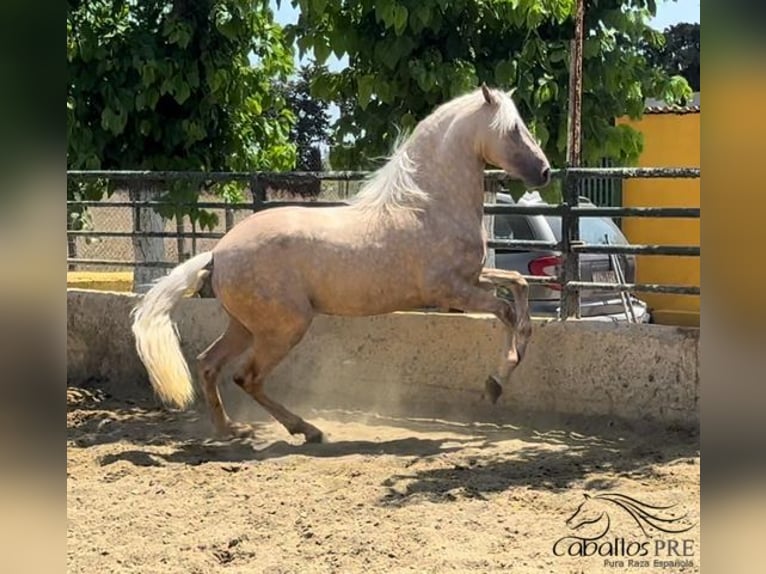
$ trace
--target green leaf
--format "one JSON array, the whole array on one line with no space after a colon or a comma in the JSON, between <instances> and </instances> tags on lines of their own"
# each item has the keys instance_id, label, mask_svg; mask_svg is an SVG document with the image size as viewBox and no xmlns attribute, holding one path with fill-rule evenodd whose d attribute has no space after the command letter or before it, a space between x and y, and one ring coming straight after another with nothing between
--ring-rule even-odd
<instances>
[{"instance_id":1,"label":"green leaf","mask_svg":"<svg viewBox=\"0 0 766 574\"><path fill-rule=\"evenodd\" d=\"M262 114L263 110L262 106L259 100L255 96L247 99L247 108L250 114L254 116L259 116Z\"/></svg>"},{"instance_id":2,"label":"green leaf","mask_svg":"<svg viewBox=\"0 0 766 574\"><path fill-rule=\"evenodd\" d=\"M154 83L156 79L155 68L148 63L143 65L141 69L141 78L143 86L148 86Z\"/></svg>"},{"instance_id":3,"label":"green leaf","mask_svg":"<svg viewBox=\"0 0 766 574\"><path fill-rule=\"evenodd\" d=\"M314 54L316 58L316 63L321 66L326 61L330 54L330 48L328 43L325 38L320 38L314 43L313 48Z\"/></svg>"},{"instance_id":4,"label":"green leaf","mask_svg":"<svg viewBox=\"0 0 766 574\"><path fill-rule=\"evenodd\" d=\"M514 60L501 60L496 64L494 73L495 83L499 86L511 86L515 83L517 66L517 62Z\"/></svg>"},{"instance_id":5,"label":"green leaf","mask_svg":"<svg viewBox=\"0 0 766 574\"><path fill-rule=\"evenodd\" d=\"M152 123L147 119L142 119L139 125L139 131L143 136L147 136L151 133L152 129Z\"/></svg>"},{"instance_id":6,"label":"green leaf","mask_svg":"<svg viewBox=\"0 0 766 574\"><path fill-rule=\"evenodd\" d=\"M420 2L417 6L414 11L414 15L417 19L421 25L421 28L425 28L429 26L432 18L431 8L428 2Z\"/></svg>"},{"instance_id":7,"label":"green leaf","mask_svg":"<svg viewBox=\"0 0 766 574\"><path fill-rule=\"evenodd\" d=\"M312 8L316 15L322 15L324 12L328 2L328 0L311 0Z\"/></svg>"},{"instance_id":8,"label":"green leaf","mask_svg":"<svg viewBox=\"0 0 766 574\"><path fill-rule=\"evenodd\" d=\"M136 94L135 103L135 109L138 111L142 111L147 107L146 96L144 92L140 92Z\"/></svg>"},{"instance_id":9,"label":"green leaf","mask_svg":"<svg viewBox=\"0 0 766 574\"><path fill-rule=\"evenodd\" d=\"M190 98L191 92L189 85L185 81L181 80L175 85L175 93L174 97L176 101L180 104L184 103Z\"/></svg>"},{"instance_id":10,"label":"green leaf","mask_svg":"<svg viewBox=\"0 0 766 574\"><path fill-rule=\"evenodd\" d=\"M331 31L329 34L329 44L337 59L343 58L342 57L349 48L351 41L348 35L339 33L335 31Z\"/></svg>"},{"instance_id":11,"label":"green leaf","mask_svg":"<svg viewBox=\"0 0 766 574\"><path fill-rule=\"evenodd\" d=\"M554 83L547 81L540 84L535 91L534 98L535 106L541 106L555 98L555 91L557 87Z\"/></svg>"},{"instance_id":12,"label":"green leaf","mask_svg":"<svg viewBox=\"0 0 766 574\"><path fill-rule=\"evenodd\" d=\"M544 123L540 122L535 124L535 128L533 133L542 148L544 148L547 146L550 134Z\"/></svg>"},{"instance_id":13,"label":"green leaf","mask_svg":"<svg viewBox=\"0 0 766 574\"><path fill-rule=\"evenodd\" d=\"M567 60L568 56L568 50L563 47L558 47L550 52L549 57L549 61L552 63L558 63Z\"/></svg>"},{"instance_id":14,"label":"green leaf","mask_svg":"<svg viewBox=\"0 0 766 574\"><path fill-rule=\"evenodd\" d=\"M404 6L396 6L394 9L394 22L395 32L398 37L403 33L406 28L409 14L408 9Z\"/></svg>"},{"instance_id":15,"label":"green leaf","mask_svg":"<svg viewBox=\"0 0 766 574\"><path fill-rule=\"evenodd\" d=\"M369 75L358 78L358 102L362 110L365 110L370 101L373 90L374 82L374 77Z\"/></svg>"}]
</instances>

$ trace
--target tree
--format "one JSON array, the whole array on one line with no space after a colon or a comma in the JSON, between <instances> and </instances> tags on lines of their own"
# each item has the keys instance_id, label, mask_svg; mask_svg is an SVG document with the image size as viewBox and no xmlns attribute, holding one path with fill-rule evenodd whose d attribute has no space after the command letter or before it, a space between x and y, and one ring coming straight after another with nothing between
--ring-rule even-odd
<instances>
[{"instance_id":1,"label":"tree","mask_svg":"<svg viewBox=\"0 0 766 574\"><path fill-rule=\"evenodd\" d=\"M647 45L646 48L648 61L653 65L661 68L668 74L683 76L694 91L700 91L700 23L678 23L665 29L663 33L664 41L658 45Z\"/></svg>"},{"instance_id":2,"label":"tree","mask_svg":"<svg viewBox=\"0 0 766 574\"><path fill-rule=\"evenodd\" d=\"M281 94L286 106L297 119L290 132L290 140L296 147L296 161L293 169L300 171L322 171L323 163L321 146L329 144L330 138L330 120L327 103L314 97L311 93L312 79L323 70L316 66L305 65L300 68L297 75L286 82L275 82L274 89ZM271 187L272 191L276 190L303 197L316 197L322 192L322 183L319 179L311 177L281 177L273 182L262 181L264 189Z\"/></svg>"},{"instance_id":3,"label":"tree","mask_svg":"<svg viewBox=\"0 0 766 574\"><path fill-rule=\"evenodd\" d=\"M328 103L312 96L311 89L312 80L320 74L326 74L328 69L304 64L300 69L296 77L288 82L279 86L283 93L286 105L297 118L290 133L290 139L295 144L297 158L295 169L301 171L322 171L321 146L330 144L330 117L328 111Z\"/></svg>"},{"instance_id":4,"label":"tree","mask_svg":"<svg viewBox=\"0 0 766 574\"><path fill-rule=\"evenodd\" d=\"M293 118L279 94L270 89L275 79L286 78L293 68L292 51L279 26L274 23L268 0L89 0L67 0L67 167L73 169L213 170L289 169L295 161L295 150L288 137ZM134 197L144 197L158 185L140 188L125 182L111 182L107 185L68 185L68 198L98 198L118 187L129 190ZM166 218L186 213L204 228L214 226L217 218L201 209L168 209L158 212ZM165 199L194 202L200 187L174 183L163 190ZM142 210L150 231L158 227L157 216L150 210ZM135 283L144 283L159 273L140 269ZM133 242L137 254L157 243L145 239ZM235 186L223 187L223 194L238 195Z\"/></svg>"},{"instance_id":5,"label":"tree","mask_svg":"<svg viewBox=\"0 0 766 574\"><path fill-rule=\"evenodd\" d=\"M366 167L388 152L400 128L409 129L439 104L482 83L515 89L516 104L555 165L565 165L570 43L574 29L574 0L366 0L347 2L340 0L291 0L301 8L298 22L287 30L302 52L312 50L317 63L322 64L332 51L337 57L348 56L349 67L336 73L325 72L314 79L313 87L316 94L337 104L342 113L335 127L336 141L353 140L352 146L335 146L331 159L338 167ZM674 101L691 93L686 81L650 64L639 48L644 40L655 46L662 36L647 25L647 18L656 11L652 0L586 0L584 53L583 136L583 161L590 165L606 157L628 164L636 160L643 146L640 134L628 126L614 126L614 119L625 114L635 118L642 114L646 97L661 97Z\"/></svg>"}]
</instances>

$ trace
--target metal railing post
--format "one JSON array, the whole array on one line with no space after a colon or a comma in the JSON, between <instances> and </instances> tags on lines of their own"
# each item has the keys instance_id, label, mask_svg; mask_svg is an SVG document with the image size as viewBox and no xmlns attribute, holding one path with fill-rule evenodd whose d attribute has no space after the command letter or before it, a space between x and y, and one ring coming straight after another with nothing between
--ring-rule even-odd
<instances>
[{"instance_id":1,"label":"metal railing post","mask_svg":"<svg viewBox=\"0 0 766 574\"><path fill-rule=\"evenodd\" d=\"M230 231L234 225L234 213L230 206L230 202L226 199L224 208L225 230L226 232Z\"/></svg>"},{"instance_id":2,"label":"metal railing post","mask_svg":"<svg viewBox=\"0 0 766 574\"><path fill-rule=\"evenodd\" d=\"M265 186L258 176L257 173L250 178L250 188L253 206L252 209L254 213L262 210L267 198Z\"/></svg>"},{"instance_id":3,"label":"metal railing post","mask_svg":"<svg viewBox=\"0 0 766 574\"><path fill-rule=\"evenodd\" d=\"M574 36L571 43L570 74L567 137L567 168L564 173L564 197L565 209L562 219L562 247L564 260L562 288L559 317L564 320L580 316L580 289L569 282L579 282L579 254L572 248L580 243L578 214L571 210L579 204L580 179L569 170L581 165L581 146L582 142L581 129L584 26L584 0L576 0L576 6L574 24Z\"/></svg>"},{"instance_id":4,"label":"metal railing post","mask_svg":"<svg viewBox=\"0 0 766 574\"><path fill-rule=\"evenodd\" d=\"M561 219L562 231L562 253L564 261L562 273L562 292L560 304L559 318L563 320L580 317L580 289L569 282L580 282L580 275L579 254L573 247L580 244L579 221L579 215L572 211L572 207L577 207L579 202L579 188L577 176L565 170L564 179L564 203L565 209Z\"/></svg>"},{"instance_id":5,"label":"metal railing post","mask_svg":"<svg viewBox=\"0 0 766 574\"><path fill-rule=\"evenodd\" d=\"M485 185L485 199L488 203L493 204L497 202L497 196L500 186L498 180L488 180ZM494 240L495 215L485 213L483 220L483 224L486 230L488 240ZM487 245L485 267L495 268L496 264L496 255L495 248Z\"/></svg>"}]
</instances>

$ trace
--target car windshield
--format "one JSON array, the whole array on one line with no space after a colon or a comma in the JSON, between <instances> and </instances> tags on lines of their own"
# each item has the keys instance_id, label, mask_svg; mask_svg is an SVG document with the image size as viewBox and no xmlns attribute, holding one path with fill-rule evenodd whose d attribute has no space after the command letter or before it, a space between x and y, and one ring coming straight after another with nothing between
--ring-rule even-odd
<instances>
[{"instance_id":1,"label":"car windshield","mask_svg":"<svg viewBox=\"0 0 766 574\"><path fill-rule=\"evenodd\" d=\"M627 245L628 241L617 226L609 218L588 217L580 218L580 239L586 243L591 244L607 244L606 238L608 238L608 243L614 245ZM547 216L545 217L553 232L557 241L561 241L561 218L557 216Z\"/></svg>"}]
</instances>

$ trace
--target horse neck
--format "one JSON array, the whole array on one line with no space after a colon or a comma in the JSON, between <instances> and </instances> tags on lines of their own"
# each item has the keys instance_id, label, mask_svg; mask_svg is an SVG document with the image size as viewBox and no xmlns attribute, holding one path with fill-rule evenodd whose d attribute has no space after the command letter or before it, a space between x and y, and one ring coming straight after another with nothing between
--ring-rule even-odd
<instances>
[{"instance_id":1,"label":"horse neck","mask_svg":"<svg viewBox=\"0 0 766 574\"><path fill-rule=\"evenodd\" d=\"M484 180L484 162L476 148L476 128L468 121L458 121L449 123L445 120L432 126L426 126L409 147L409 153L419 168L415 177L418 184L431 198L424 210L436 214L443 212L463 213L467 212L476 215L479 220L483 216Z\"/></svg>"}]
</instances>

